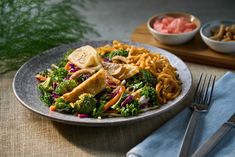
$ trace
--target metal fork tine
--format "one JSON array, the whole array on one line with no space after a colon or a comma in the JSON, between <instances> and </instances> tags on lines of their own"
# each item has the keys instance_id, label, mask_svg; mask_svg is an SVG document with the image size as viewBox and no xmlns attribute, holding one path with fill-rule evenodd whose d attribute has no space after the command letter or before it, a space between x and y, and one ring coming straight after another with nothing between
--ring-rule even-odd
<instances>
[{"instance_id":1,"label":"metal fork tine","mask_svg":"<svg viewBox=\"0 0 235 157\"><path fill-rule=\"evenodd\" d=\"M204 103L208 102L206 101L208 97L208 92L210 85L212 75L210 75L209 80L207 84L207 86L203 97L202 102L199 103Z\"/></svg>"},{"instance_id":2,"label":"metal fork tine","mask_svg":"<svg viewBox=\"0 0 235 157\"><path fill-rule=\"evenodd\" d=\"M207 104L209 105L211 102L212 97L215 83L216 77L215 75L212 83L211 90L209 97L209 100Z\"/></svg>"},{"instance_id":3,"label":"metal fork tine","mask_svg":"<svg viewBox=\"0 0 235 157\"><path fill-rule=\"evenodd\" d=\"M203 73L201 73L199 80L197 83L196 89L194 94L194 98L193 98L195 102L197 96L198 90L201 83L201 78L202 80Z\"/></svg>"},{"instance_id":4,"label":"metal fork tine","mask_svg":"<svg viewBox=\"0 0 235 157\"><path fill-rule=\"evenodd\" d=\"M203 96L204 88L207 77L207 73L204 78L202 86L201 85L199 96L197 97L198 99L196 102L200 104L201 101Z\"/></svg>"}]
</instances>

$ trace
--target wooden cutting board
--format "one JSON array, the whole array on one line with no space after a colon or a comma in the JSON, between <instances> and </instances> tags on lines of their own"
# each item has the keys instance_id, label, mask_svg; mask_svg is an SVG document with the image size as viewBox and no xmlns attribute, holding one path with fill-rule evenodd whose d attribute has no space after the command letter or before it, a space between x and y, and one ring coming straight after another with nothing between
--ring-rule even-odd
<instances>
[{"instance_id":1,"label":"wooden cutting board","mask_svg":"<svg viewBox=\"0 0 235 157\"><path fill-rule=\"evenodd\" d=\"M165 49L173 53L185 61L193 62L197 63L210 65L220 67L232 69L235 69L235 55L233 54L225 54L217 52L214 51L208 48L203 42L201 38L199 33L190 41L189 42L182 45L173 46L169 45L165 45L160 43L156 40L153 37L149 32L147 27L146 24L141 24L143 25L138 26L131 35L131 40L134 42L138 42L147 44L155 46L161 48Z\"/></svg>"}]
</instances>

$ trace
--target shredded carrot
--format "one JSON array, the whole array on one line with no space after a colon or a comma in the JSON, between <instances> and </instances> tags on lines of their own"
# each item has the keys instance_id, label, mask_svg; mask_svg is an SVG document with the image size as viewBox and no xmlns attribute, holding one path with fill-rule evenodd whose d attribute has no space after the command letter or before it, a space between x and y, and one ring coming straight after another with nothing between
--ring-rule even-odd
<instances>
[{"instance_id":1,"label":"shredded carrot","mask_svg":"<svg viewBox=\"0 0 235 157\"><path fill-rule=\"evenodd\" d=\"M68 61L65 66L64 68L68 71L68 69L69 71L71 67L70 66L71 62L69 61Z\"/></svg>"},{"instance_id":2,"label":"shredded carrot","mask_svg":"<svg viewBox=\"0 0 235 157\"><path fill-rule=\"evenodd\" d=\"M41 82L46 80L47 78L39 74L38 74L34 77L37 79Z\"/></svg>"},{"instance_id":3,"label":"shredded carrot","mask_svg":"<svg viewBox=\"0 0 235 157\"><path fill-rule=\"evenodd\" d=\"M56 109L55 105L51 105L49 109L51 110L49 111L56 111Z\"/></svg>"},{"instance_id":4,"label":"shredded carrot","mask_svg":"<svg viewBox=\"0 0 235 157\"><path fill-rule=\"evenodd\" d=\"M118 111L116 110L109 110L104 113L116 113L117 115Z\"/></svg>"},{"instance_id":5,"label":"shredded carrot","mask_svg":"<svg viewBox=\"0 0 235 157\"><path fill-rule=\"evenodd\" d=\"M125 86L121 86L119 90L119 91L116 96L109 101L103 106L103 110L105 111L110 107L116 103L124 92L125 90Z\"/></svg>"}]
</instances>

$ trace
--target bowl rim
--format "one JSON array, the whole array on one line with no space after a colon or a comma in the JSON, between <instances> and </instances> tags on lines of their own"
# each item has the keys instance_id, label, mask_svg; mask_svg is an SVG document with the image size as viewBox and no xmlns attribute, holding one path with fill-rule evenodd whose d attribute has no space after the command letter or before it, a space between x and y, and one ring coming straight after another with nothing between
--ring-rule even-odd
<instances>
[{"instance_id":1,"label":"bowl rim","mask_svg":"<svg viewBox=\"0 0 235 157\"><path fill-rule=\"evenodd\" d=\"M181 36L188 35L194 33L195 33L199 30L201 26L201 22L198 17L197 17L192 14L191 14L184 12L161 12L163 13L159 13L152 16L147 20L147 26L149 30L155 33L160 35L171 36ZM175 33L167 34L169 33L162 33L158 31L155 30L155 28L154 30L150 24L151 21L155 18L159 16L163 16L167 14L174 14L190 16L197 20L198 21L198 25L197 23L195 23L197 27L191 31L189 32L185 32L177 34Z\"/></svg>"},{"instance_id":2,"label":"bowl rim","mask_svg":"<svg viewBox=\"0 0 235 157\"><path fill-rule=\"evenodd\" d=\"M207 22L201 26L200 30L200 34L203 39L205 39L210 42L218 44L223 44L228 45L235 44L235 42L218 41L216 40L211 39L203 33L203 28L204 30L206 26L212 23L218 22L218 24L221 24L226 21L233 22L235 25L235 19L221 19L219 20L214 20ZM210 29L212 28L211 26Z\"/></svg>"}]
</instances>

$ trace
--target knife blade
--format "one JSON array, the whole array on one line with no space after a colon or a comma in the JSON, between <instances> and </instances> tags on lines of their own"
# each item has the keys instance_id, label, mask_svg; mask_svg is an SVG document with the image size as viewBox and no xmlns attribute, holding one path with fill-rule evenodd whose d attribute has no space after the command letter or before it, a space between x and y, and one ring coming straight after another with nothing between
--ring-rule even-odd
<instances>
[{"instance_id":1,"label":"knife blade","mask_svg":"<svg viewBox=\"0 0 235 157\"><path fill-rule=\"evenodd\" d=\"M235 113L234 113L227 122L224 123L210 138L195 151L191 157L206 157L207 155L219 142L234 126L235 128Z\"/></svg>"}]
</instances>

